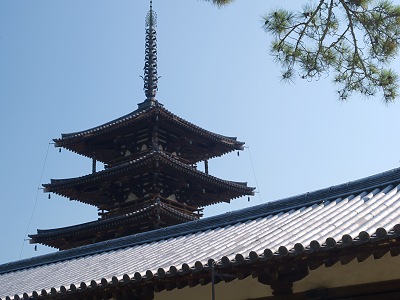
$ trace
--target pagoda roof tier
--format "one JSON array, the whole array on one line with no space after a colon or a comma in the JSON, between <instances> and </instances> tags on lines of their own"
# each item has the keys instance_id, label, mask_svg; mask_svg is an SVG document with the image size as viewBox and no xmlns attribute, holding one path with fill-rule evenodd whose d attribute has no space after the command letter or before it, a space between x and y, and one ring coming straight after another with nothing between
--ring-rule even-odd
<instances>
[{"instance_id":1,"label":"pagoda roof tier","mask_svg":"<svg viewBox=\"0 0 400 300\"><path fill-rule=\"evenodd\" d=\"M153 105L145 106L117 119L91 129L74 133L62 134L62 137L54 140L56 147L62 147L84 156L90 157L107 164L112 164L116 160L130 156L136 158L142 150L144 140L151 138L151 131L156 126L159 137L159 145L164 148L167 147L169 153L178 152L183 159L193 163L222 155L235 150L243 150L244 143L237 141L236 137L229 137L221 135L208 131L185 120L177 116L166 109L157 102Z\"/></svg>"},{"instance_id":2,"label":"pagoda roof tier","mask_svg":"<svg viewBox=\"0 0 400 300\"><path fill-rule=\"evenodd\" d=\"M29 235L31 244L37 243L64 250L98 242L105 241L116 238L130 235L155 229L178 224L199 219L199 216L185 213L165 203L153 203L153 204L133 213L128 214L104 220L99 220L77 225L54 229L42 230L38 229L36 234Z\"/></svg>"},{"instance_id":3,"label":"pagoda roof tier","mask_svg":"<svg viewBox=\"0 0 400 300\"><path fill-rule=\"evenodd\" d=\"M248 187L246 183L223 180L207 174L181 162L172 156L162 151L152 151L139 158L99 172L79 177L67 179L52 179L50 184L44 184L45 192L51 192L85 203L96 206L100 209L113 211L137 205L142 201L152 195L158 197L169 198L196 208L222 202L228 202L232 199L247 195L253 195L254 187Z\"/></svg>"}]
</instances>

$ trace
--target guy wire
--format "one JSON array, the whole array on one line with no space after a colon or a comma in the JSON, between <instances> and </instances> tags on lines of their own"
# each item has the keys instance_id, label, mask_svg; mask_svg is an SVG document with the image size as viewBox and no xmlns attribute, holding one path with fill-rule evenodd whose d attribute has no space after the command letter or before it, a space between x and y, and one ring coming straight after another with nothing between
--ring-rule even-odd
<instances>
[{"instance_id":1,"label":"guy wire","mask_svg":"<svg viewBox=\"0 0 400 300\"><path fill-rule=\"evenodd\" d=\"M256 187L260 202L261 203L263 203L261 196L261 191L260 191L256 175L254 166L251 154L250 148L249 146L245 146L248 150L249 155L252 169L254 178L256 183Z\"/></svg>"},{"instance_id":2,"label":"guy wire","mask_svg":"<svg viewBox=\"0 0 400 300\"><path fill-rule=\"evenodd\" d=\"M19 259L21 259L25 243L27 239L26 238L33 219L37 204L40 187L42 180L49 151L50 145L54 143L50 142L49 142L46 153L42 169L39 182L35 200L34 205L30 219L25 233L21 249Z\"/></svg>"}]
</instances>

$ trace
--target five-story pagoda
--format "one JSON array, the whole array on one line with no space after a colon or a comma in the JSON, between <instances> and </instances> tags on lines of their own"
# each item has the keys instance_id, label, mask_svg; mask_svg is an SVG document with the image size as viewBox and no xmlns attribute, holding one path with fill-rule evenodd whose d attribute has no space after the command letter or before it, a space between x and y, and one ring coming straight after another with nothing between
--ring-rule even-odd
<instances>
[{"instance_id":1,"label":"five-story pagoda","mask_svg":"<svg viewBox=\"0 0 400 300\"><path fill-rule=\"evenodd\" d=\"M208 159L236 150L242 150L244 144L231 137L222 136L203 129L173 114L156 100L157 82L156 15L150 3L150 10L146 19L146 42L144 76L144 87L146 100L138 105L138 109L122 117L97 127L76 133L62 134L62 138L54 139L55 147L61 147L93 159L93 173L81 177L65 179L52 179L50 184L43 184L46 192L51 192L97 207L99 211L99 220L69 227L45 230L38 230L36 234L30 236L30 243L40 243L63 250L71 248L199 219L202 215L202 207L220 202L226 202L244 195L252 195L254 188L248 187L246 183L242 183L223 180L208 174ZM104 163L106 169L96 172L96 160ZM203 160L205 164L205 172L197 170L196 164Z\"/></svg>"}]
</instances>

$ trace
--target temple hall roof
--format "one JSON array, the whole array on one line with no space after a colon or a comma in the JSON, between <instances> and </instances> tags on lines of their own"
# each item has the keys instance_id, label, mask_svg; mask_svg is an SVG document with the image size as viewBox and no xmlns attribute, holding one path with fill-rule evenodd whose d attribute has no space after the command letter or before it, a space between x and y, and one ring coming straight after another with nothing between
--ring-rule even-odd
<instances>
[{"instance_id":1,"label":"temple hall roof","mask_svg":"<svg viewBox=\"0 0 400 300\"><path fill-rule=\"evenodd\" d=\"M370 256L377 258L388 252L392 255L400 254L399 238L400 234L400 167L377 175L335 186L199 220L165 228L46 255L0 265L0 297L19 295L23 296L40 295L44 299L67 293L71 294L92 291L110 286L155 284L167 279L172 284L176 278L181 286L189 281L186 276L191 276L191 281L209 271L209 265L215 261L217 270L224 269L222 273L237 276L245 270L263 268L284 262L293 263L300 261L311 269L317 268L322 265L329 266L339 261L343 264L354 259L361 261Z\"/></svg>"}]
</instances>

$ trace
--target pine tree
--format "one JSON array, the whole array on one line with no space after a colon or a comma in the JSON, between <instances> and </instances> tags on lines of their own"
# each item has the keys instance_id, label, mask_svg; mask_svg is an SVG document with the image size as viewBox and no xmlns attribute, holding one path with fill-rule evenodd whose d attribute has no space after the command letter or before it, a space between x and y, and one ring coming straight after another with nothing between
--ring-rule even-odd
<instances>
[{"instance_id":1,"label":"pine tree","mask_svg":"<svg viewBox=\"0 0 400 300\"><path fill-rule=\"evenodd\" d=\"M370 0L318 0L315 5L305 4L301 12L295 12L285 9L278 9L267 13L263 18L265 31L274 37L271 47L271 53L282 70L282 80L293 81L296 76L306 80L318 79L322 76L333 74L334 80L338 87L338 95L340 100L345 100L355 91L367 97L382 94L385 103L393 102L398 94L398 74L388 66L398 54L400 38L400 7L387 0L376 1ZM233 0L205 0L220 6L233 2Z\"/></svg>"}]
</instances>

